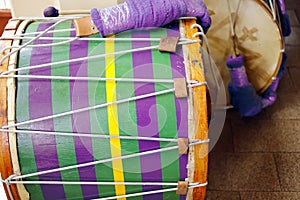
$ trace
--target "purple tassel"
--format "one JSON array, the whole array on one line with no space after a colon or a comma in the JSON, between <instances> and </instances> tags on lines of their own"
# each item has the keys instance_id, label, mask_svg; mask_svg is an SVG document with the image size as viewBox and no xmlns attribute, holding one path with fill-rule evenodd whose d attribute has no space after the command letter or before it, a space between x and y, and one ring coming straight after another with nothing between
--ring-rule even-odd
<instances>
[{"instance_id":1,"label":"purple tassel","mask_svg":"<svg viewBox=\"0 0 300 200\"><path fill-rule=\"evenodd\" d=\"M235 86L242 87L248 85L249 85L248 79L246 73L244 65L244 61L242 56L240 55L235 58L229 57L228 58L226 63L229 69L231 78L231 84Z\"/></svg>"},{"instance_id":2,"label":"purple tassel","mask_svg":"<svg viewBox=\"0 0 300 200\"><path fill-rule=\"evenodd\" d=\"M243 57L239 55L235 58L229 57L227 61L227 65L229 69L231 78L231 82L229 83L228 88L230 96L230 101L233 106L240 112L241 116L253 116L259 113L262 109L272 105L275 103L277 96L276 91L278 87L281 78L286 71L285 67L285 63L287 58L287 56L284 52L282 61L279 72L278 71L277 77L273 82L261 96L257 95L256 92L251 84L248 80L244 66L244 62Z\"/></svg>"},{"instance_id":3,"label":"purple tassel","mask_svg":"<svg viewBox=\"0 0 300 200\"><path fill-rule=\"evenodd\" d=\"M144 1L136 0L127 0L125 3L108 8L100 9L95 8L91 10L91 17L99 32L101 36L105 36L110 34L114 34L123 31L131 29L153 27L157 27L165 25L169 23L174 20L184 16L188 16L197 17L203 26L204 30L207 31L211 24L211 20L205 5L201 0L142 0Z\"/></svg>"},{"instance_id":4,"label":"purple tassel","mask_svg":"<svg viewBox=\"0 0 300 200\"><path fill-rule=\"evenodd\" d=\"M261 98L257 95L255 90L252 85L248 80L244 65L244 61L242 56L238 55L235 59L230 56L227 60L227 65L229 69L231 78L231 82L229 83L228 88L230 96L230 103L240 112L241 116L253 116L259 113L262 109L262 105Z\"/></svg>"}]
</instances>

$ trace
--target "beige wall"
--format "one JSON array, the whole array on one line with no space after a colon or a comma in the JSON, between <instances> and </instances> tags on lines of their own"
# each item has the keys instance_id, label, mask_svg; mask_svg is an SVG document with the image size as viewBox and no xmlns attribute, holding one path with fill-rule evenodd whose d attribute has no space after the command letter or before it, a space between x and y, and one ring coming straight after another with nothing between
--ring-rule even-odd
<instances>
[{"instance_id":1,"label":"beige wall","mask_svg":"<svg viewBox=\"0 0 300 200\"><path fill-rule=\"evenodd\" d=\"M34 16L43 16L43 10L46 8L50 6L54 6L59 9L66 10L88 10L92 8L99 8L108 7L124 1L125 0L10 0L11 2L12 9L12 13L13 17Z\"/></svg>"}]
</instances>

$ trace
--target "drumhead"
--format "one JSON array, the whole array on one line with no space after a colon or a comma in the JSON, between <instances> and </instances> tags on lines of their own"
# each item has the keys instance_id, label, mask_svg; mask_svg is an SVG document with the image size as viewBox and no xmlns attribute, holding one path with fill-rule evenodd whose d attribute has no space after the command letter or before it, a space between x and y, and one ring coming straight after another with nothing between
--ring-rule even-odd
<instances>
[{"instance_id":1,"label":"drumhead","mask_svg":"<svg viewBox=\"0 0 300 200\"><path fill-rule=\"evenodd\" d=\"M230 5L232 16L236 15L236 25L235 29L237 49L237 53L243 55L245 62L245 66L249 81L251 82L255 89L259 94L265 91L271 83L273 77L276 77L281 63L282 58L283 42L281 33L277 22L273 22L273 16L266 4L259 0L242 0L239 9L237 10L239 0L230 0ZM228 56L232 55L232 46L230 22L229 18L230 14L227 1L221 0L203 0L206 4L212 19L212 25L207 34L211 51L211 55L219 69L225 85L227 86L230 81L230 77L229 72L226 66L226 61Z\"/></svg>"}]
</instances>

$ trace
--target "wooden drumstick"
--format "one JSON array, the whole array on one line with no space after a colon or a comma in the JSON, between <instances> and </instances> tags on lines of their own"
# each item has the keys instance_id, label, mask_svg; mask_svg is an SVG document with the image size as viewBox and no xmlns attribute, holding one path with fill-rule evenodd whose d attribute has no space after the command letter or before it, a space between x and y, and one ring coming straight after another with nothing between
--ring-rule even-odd
<instances>
[{"instance_id":1,"label":"wooden drumstick","mask_svg":"<svg viewBox=\"0 0 300 200\"><path fill-rule=\"evenodd\" d=\"M237 14L239 10L241 2L241 0L239 0L238 5L236 9L236 12L235 13L231 13L231 10L229 0L227 0L228 9L229 13L230 29L231 29L230 32L232 43L232 55L233 53L232 57L234 58L238 55L237 51L236 36L235 28L237 16Z\"/></svg>"},{"instance_id":2,"label":"wooden drumstick","mask_svg":"<svg viewBox=\"0 0 300 200\"><path fill-rule=\"evenodd\" d=\"M60 15L65 15L82 14L90 14L90 10L59 10L54 7L49 7L44 10L44 16L47 17L56 17Z\"/></svg>"}]
</instances>

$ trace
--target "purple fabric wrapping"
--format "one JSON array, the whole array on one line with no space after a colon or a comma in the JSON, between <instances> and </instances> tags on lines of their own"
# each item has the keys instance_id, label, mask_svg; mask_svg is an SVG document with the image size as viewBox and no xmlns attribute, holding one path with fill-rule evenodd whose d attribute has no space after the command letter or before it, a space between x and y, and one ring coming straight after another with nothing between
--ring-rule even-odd
<instances>
[{"instance_id":1,"label":"purple fabric wrapping","mask_svg":"<svg viewBox=\"0 0 300 200\"><path fill-rule=\"evenodd\" d=\"M206 6L202 0L184 0L185 3L187 8L186 16L194 16L198 18L197 22L202 26L206 33L211 24L211 19L206 7Z\"/></svg>"},{"instance_id":2,"label":"purple fabric wrapping","mask_svg":"<svg viewBox=\"0 0 300 200\"><path fill-rule=\"evenodd\" d=\"M250 85L249 84L246 72L245 70L243 57L240 55L239 55L235 58L231 57L233 56L228 57L227 61L226 63L229 69L230 74L231 78L231 84L238 87L242 87L248 85Z\"/></svg>"},{"instance_id":3,"label":"purple fabric wrapping","mask_svg":"<svg viewBox=\"0 0 300 200\"><path fill-rule=\"evenodd\" d=\"M103 9L95 9L95 8L91 10L91 17L99 32L101 36L104 36L115 33L125 30L128 30L134 28L134 22L131 18L130 12L126 2L123 4Z\"/></svg>"},{"instance_id":4,"label":"purple fabric wrapping","mask_svg":"<svg viewBox=\"0 0 300 200\"><path fill-rule=\"evenodd\" d=\"M212 23L205 5L201 0L191 0L193 1L185 0L142 0L144 1L136 0L127 0L125 3L108 8L100 9L95 8L91 10L91 17L93 22L96 26L101 36L105 36L109 34L113 34L127 30L132 29L138 28L157 27L165 25L176 19L177 19L183 16L188 16L197 17L206 31Z\"/></svg>"}]
</instances>

